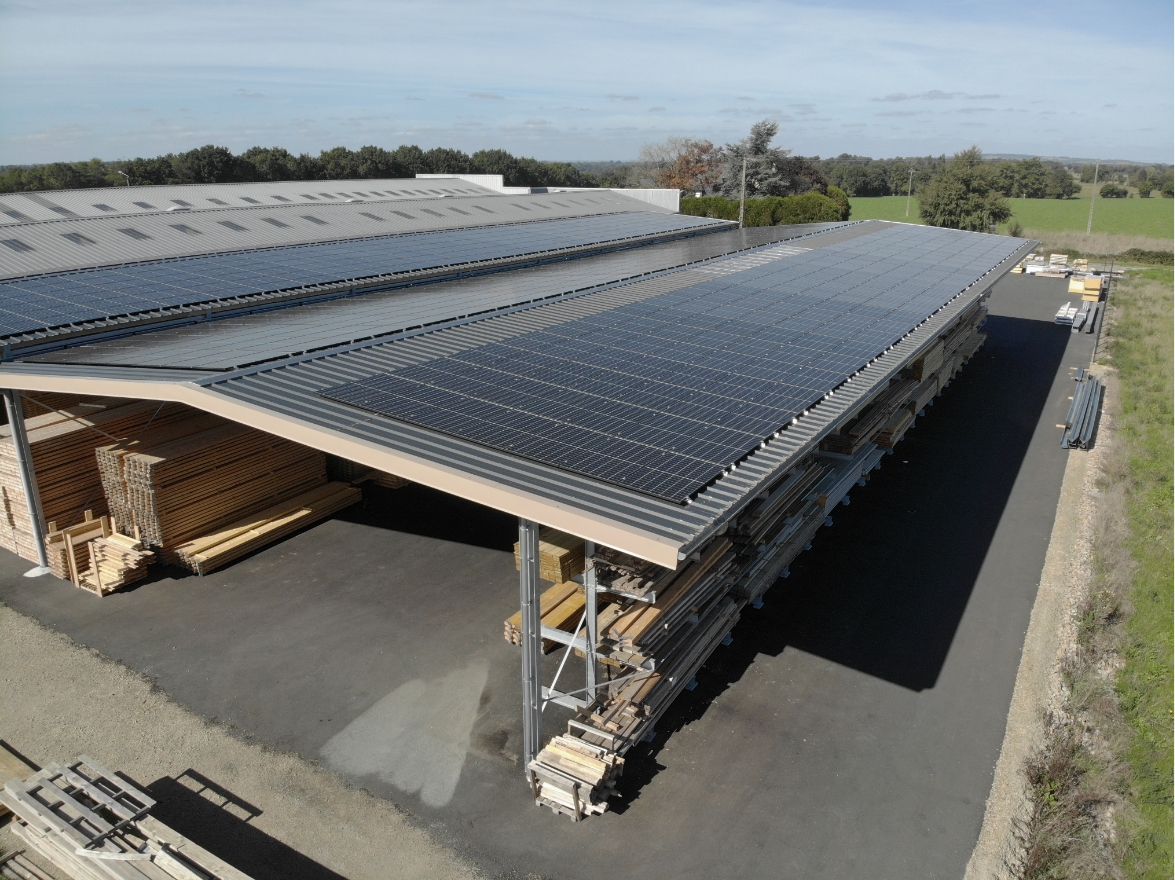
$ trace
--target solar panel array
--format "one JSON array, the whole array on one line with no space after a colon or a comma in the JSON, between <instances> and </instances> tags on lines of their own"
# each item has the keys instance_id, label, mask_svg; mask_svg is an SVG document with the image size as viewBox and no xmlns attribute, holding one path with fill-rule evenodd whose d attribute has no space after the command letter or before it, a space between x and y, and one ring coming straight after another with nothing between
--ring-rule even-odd
<instances>
[{"instance_id":1,"label":"solar panel array","mask_svg":"<svg viewBox=\"0 0 1175 880\"><path fill-rule=\"evenodd\" d=\"M684 502L1015 251L1021 240L905 225L765 263L597 314L322 391L326 397L671 501Z\"/></svg>"},{"instance_id":2,"label":"solar panel array","mask_svg":"<svg viewBox=\"0 0 1175 880\"><path fill-rule=\"evenodd\" d=\"M0 282L0 336L178 306L211 302L259 293L530 254L658 234L664 234L716 226L715 221L688 216L637 211L521 224L460 229L218 254L34 276Z\"/></svg>"}]
</instances>

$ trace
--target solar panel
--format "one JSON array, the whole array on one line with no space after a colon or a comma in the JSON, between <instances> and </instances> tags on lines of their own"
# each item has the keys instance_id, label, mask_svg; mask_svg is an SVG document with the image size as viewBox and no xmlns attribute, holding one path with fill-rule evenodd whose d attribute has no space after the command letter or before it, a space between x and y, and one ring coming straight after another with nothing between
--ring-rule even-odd
<instances>
[{"instance_id":1,"label":"solar panel","mask_svg":"<svg viewBox=\"0 0 1175 880\"><path fill-rule=\"evenodd\" d=\"M719 227L713 220L679 215L635 212L553 220L541 223L516 224L386 236L157 261L27 277L0 282L0 336L166 307L194 304L247 295L525 255L646 236ZM32 249L15 238L2 241L12 250ZM222 220L217 223L236 232L249 231L237 222ZM137 240L150 237L130 227L117 230Z\"/></svg>"},{"instance_id":2,"label":"solar panel","mask_svg":"<svg viewBox=\"0 0 1175 880\"><path fill-rule=\"evenodd\" d=\"M716 271L707 280L601 312L325 390L326 397L675 502L683 502L719 476L1016 250L1019 239L925 228L898 227L756 265L729 274Z\"/></svg>"}]
</instances>

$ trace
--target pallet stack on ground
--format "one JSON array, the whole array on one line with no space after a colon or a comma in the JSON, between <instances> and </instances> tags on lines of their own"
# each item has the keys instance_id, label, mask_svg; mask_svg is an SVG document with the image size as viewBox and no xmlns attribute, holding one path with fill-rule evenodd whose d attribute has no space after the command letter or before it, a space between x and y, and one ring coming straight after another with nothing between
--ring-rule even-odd
<instances>
[{"instance_id":1,"label":"pallet stack on ground","mask_svg":"<svg viewBox=\"0 0 1175 880\"><path fill-rule=\"evenodd\" d=\"M178 417L185 409L177 404L102 400L36 416L26 415L25 423L41 506L46 522L53 521L63 528L76 524L88 508L98 516L107 512L94 450L99 445L133 436L150 423L163 423ZM37 561L38 555L33 542L27 502L21 483L10 426L0 427L0 492L3 514L0 518L0 545L31 561Z\"/></svg>"},{"instance_id":2,"label":"pallet stack on ground","mask_svg":"<svg viewBox=\"0 0 1175 880\"><path fill-rule=\"evenodd\" d=\"M175 549L175 556L178 562L196 574L202 575L210 572L362 500L362 490L344 483L332 482L291 498L190 541L178 545Z\"/></svg>"},{"instance_id":3,"label":"pallet stack on ground","mask_svg":"<svg viewBox=\"0 0 1175 880\"><path fill-rule=\"evenodd\" d=\"M148 565L155 560L155 554L143 547L140 541L113 531L108 535L88 541L90 561L89 568L81 573L77 585L103 597L125 586L145 579L148 575Z\"/></svg>"},{"instance_id":4,"label":"pallet stack on ground","mask_svg":"<svg viewBox=\"0 0 1175 880\"><path fill-rule=\"evenodd\" d=\"M251 880L246 875L149 815L156 802L121 775L114 774L84 755L68 765L51 764L27 776L17 775L7 780L0 794L0 803L16 816L12 831L24 844L73 880ZM42 880L34 871L29 876Z\"/></svg>"},{"instance_id":5,"label":"pallet stack on ground","mask_svg":"<svg viewBox=\"0 0 1175 880\"><path fill-rule=\"evenodd\" d=\"M833 524L830 515L854 487L863 484L957 370L973 356L986 338L979 330L987 311L975 305L956 320L917 361L877 392L831 443L805 457L768 486L683 566L669 570L600 545L590 561L604 605L598 615L596 651L608 680L589 704L569 721L567 730L542 749L529 766L536 802L577 820L607 810L608 798L614 796L626 751L650 735L666 709L691 683L710 654L728 639L745 608L761 606L763 593L788 573L791 562L810 545L820 528ZM507 640L520 641L519 615L507 623Z\"/></svg>"}]
</instances>

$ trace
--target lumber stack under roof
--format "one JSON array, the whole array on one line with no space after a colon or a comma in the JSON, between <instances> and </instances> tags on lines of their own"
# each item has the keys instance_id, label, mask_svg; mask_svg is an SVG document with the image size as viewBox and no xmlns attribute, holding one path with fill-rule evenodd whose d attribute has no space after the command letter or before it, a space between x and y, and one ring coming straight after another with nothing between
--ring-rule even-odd
<instances>
[{"instance_id":1,"label":"lumber stack under roof","mask_svg":"<svg viewBox=\"0 0 1175 880\"><path fill-rule=\"evenodd\" d=\"M584 572L584 551L585 545L583 539L543 525L540 531L539 550L539 571L541 579L555 583L565 582ZM514 545L515 568L520 570L520 556L519 545L516 541Z\"/></svg>"},{"instance_id":2,"label":"lumber stack under roof","mask_svg":"<svg viewBox=\"0 0 1175 880\"><path fill-rule=\"evenodd\" d=\"M727 642L741 614L762 604L762 594L788 572L788 566L832 520L831 513L853 487L865 484L871 472L986 339L979 330L986 312L976 304L948 327L920 358L878 392L815 451L780 476L726 525L725 529L676 569L667 569L600 545L590 561L601 598L595 649L607 682L568 724L567 732L550 741L530 764L535 802L578 820L605 811L624 767L623 756L632 746L653 734L658 719L682 692L692 687L697 673L714 650ZM560 584L544 593L540 611L544 625L555 627L556 611L576 595L577 584ZM562 535L553 543L544 528L543 570L553 574L576 539ZM506 639L520 643L520 614L506 622ZM568 629L564 630L586 637L586 630Z\"/></svg>"},{"instance_id":3,"label":"lumber stack under roof","mask_svg":"<svg viewBox=\"0 0 1175 880\"><path fill-rule=\"evenodd\" d=\"M94 452L97 446L133 436L149 424L165 423L181 416L186 409L179 405L147 401L131 403L104 399L38 415L26 414L25 422L41 505L46 522L56 522L61 529L81 522L84 511L91 510L97 517L107 512L101 479ZM37 560L28 508L16 460L10 425L0 426L0 545L31 561ZM37 408L30 400L29 410Z\"/></svg>"}]
</instances>

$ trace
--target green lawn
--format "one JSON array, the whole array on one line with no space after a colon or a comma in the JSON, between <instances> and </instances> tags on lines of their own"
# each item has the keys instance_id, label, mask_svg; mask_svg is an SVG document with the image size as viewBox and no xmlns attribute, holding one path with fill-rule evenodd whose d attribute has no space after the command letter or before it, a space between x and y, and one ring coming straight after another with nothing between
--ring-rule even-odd
<instances>
[{"instance_id":1,"label":"green lawn","mask_svg":"<svg viewBox=\"0 0 1175 880\"><path fill-rule=\"evenodd\" d=\"M1128 452L1130 477L1127 487L1127 513L1135 567L1122 654L1125 663L1116 682L1123 710L1134 736L1126 752L1137 816L1126 861L1129 876L1157 880L1170 877L1173 852L1172 774L1173 770L1172 721L1172 552L1172 432L1173 358L1171 329L1173 270L1151 268L1119 286L1115 293L1118 313L1113 326L1112 361L1118 368L1121 381L1121 411L1118 430Z\"/></svg>"},{"instance_id":2,"label":"green lawn","mask_svg":"<svg viewBox=\"0 0 1175 880\"><path fill-rule=\"evenodd\" d=\"M1143 199L1099 199L1094 208L1093 232L1133 235L1167 239L1175 238L1175 200L1159 198ZM1089 212L1089 201L1085 199L1058 200L1054 199L1009 199L1014 216L1025 229L1044 232L1085 231ZM852 211L851 219L876 219L920 223L917 199L911 200L910 216L906 217L906 196L887 196L850 199Z\"/></svg>"}]
</instances>

